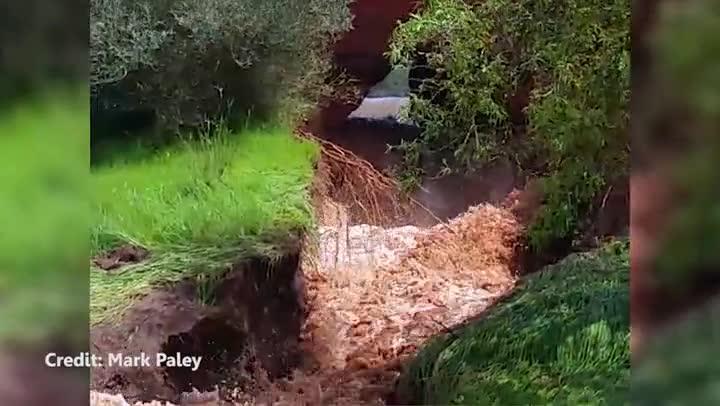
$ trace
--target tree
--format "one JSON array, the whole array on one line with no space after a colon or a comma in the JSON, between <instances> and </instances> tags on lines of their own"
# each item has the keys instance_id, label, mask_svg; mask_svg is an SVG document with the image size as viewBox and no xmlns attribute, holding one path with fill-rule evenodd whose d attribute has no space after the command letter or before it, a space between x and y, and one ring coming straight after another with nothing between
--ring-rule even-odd
<instances>
[{"instance_id":1,"label":"tree","mask_svg":"<svg viewBox=\"0 0 720 406\"><path fill-rule=\"evenodd\" d=\"M395 64L410 65L420 50L436 79L426 80L412 100L410 116L424 126L424 134L417 143L406 146L406 151L420 149L462 171L503 156L509 157L526 169L542 175L546 202L530 232L531 243L536 248L544 247L555 240L572 237L580 225L580 218L589 213L594 200L614 179L627 173L628 149L627 137L629 89L629 1L625 0L537 0L520 2L509 0L462 1L458 0L428 0L422 14L399 27L394 35L391 55Z\"/></svg>"},{"instance_id":2,"label":"tree","mask_svg":"<svg viewBox=\"0 0 720 406\"><path fill-rule=\"evenodd\" d=\"M128 109L147 109L155 112L163 127L173 129L183 126L194 126L221 116L251 110L258 114L288 113L292 118L301 113L324 90L323 81L330 66L328 45L334 36L350 27L349 0L311 0L304 2L292 0L211 0L200 2L185 0L91 0L91 86L94 111L98 112Z\"/></svg>"}]
</instances>

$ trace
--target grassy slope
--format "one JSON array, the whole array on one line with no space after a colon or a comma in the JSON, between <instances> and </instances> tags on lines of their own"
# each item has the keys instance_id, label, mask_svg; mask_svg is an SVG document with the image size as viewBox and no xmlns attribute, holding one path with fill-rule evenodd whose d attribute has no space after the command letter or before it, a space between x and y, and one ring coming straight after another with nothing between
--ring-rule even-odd
<instances>
[{"instance_id":1,"label":"grassy slope","mask_svg":"<svg viewBox=\"0 0 720 406\"><path fill-rule=\"evenodd\" d=\"M425 404L520 405L536 405L621 404L628 389L630 373L629 348L629 267L627 242L615 242L596 252L572 256L540 273L529 276L509 298L491 309L483 319L457 332L457 337L443 338L432 343L415 359L401 382L400 391Z\"/></svg>"},{"instance_id":2,"label":"grassy slope","mask_svg":"<svg viewBox=\"0 0 720 406\"><path fill-rule=\"evenodd\" d=\"M194 275L209 275L241 256L259 254L269 255L278 254L281 246L311 224L312 212L309 203L309 188L318 151L315 145L297 140L284 129L246 130L237 136L217 134L213 141L186 143L150 157L126 162L118 161L98 167L92 175L95 221L92 236L92 252L96 254L120 244L130 242L150 249L152 257L149 261L126 268L123 273L110 275L95 268L91 273L91 322L95 324L122 312L134 298L144 293L154 285L175 281Z\"/></svg>"}]
</instances>

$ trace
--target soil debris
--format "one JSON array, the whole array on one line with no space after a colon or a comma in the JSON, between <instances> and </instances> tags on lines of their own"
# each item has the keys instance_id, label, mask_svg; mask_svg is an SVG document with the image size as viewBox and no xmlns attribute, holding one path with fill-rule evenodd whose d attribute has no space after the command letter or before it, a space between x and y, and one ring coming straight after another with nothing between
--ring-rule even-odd
<instances>
[{"instance_id":1,"label":"soil debris","mask_svg":"<svg viewBox=\"0 0 720 406\"><path fill-rule=\"evenodd\" d=\"M141 262L148 258L150 256L150 252L146 249L136 245L126 244L113 249L95 258L92 262L99 268L108 271L114 271L124 266Z\"/></svg>"}]
</instances>

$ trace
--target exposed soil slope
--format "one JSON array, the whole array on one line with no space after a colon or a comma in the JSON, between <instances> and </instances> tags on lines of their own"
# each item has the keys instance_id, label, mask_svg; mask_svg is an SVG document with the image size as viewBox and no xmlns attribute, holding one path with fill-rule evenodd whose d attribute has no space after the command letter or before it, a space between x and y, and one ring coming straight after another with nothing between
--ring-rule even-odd
<instances>
[{"instance_id":1,"label":"exposed soil slope","mask_svg":"<svg viewBox=\"0 0 720 406\"><path fill-rule=\"evenodd\" d=\"M200 368L195 371L189 369L157 366L152 362L146 367L105 364L92 369L91 384L92 389L122 394L132 401L147 401L158 399L175 402L185 399L194 389L204 392L211 392L218 386L223 387L218 396L231 399L236 390L251 393L254 387L253 370L261 370L270 380L285 376L300 363L298 341L303 321L302 293L297 290L299 256L297 251L272 262L262 258L246 260L233 266L228 272L210 285L201 285L198 281L188 280L172 286L155 288L131 307L117 323L97 325L91 330L92 352L107 361L110 353L132 356L144 354L153 359L160 353L202 357Z\"/></svg>"}]
</instances>

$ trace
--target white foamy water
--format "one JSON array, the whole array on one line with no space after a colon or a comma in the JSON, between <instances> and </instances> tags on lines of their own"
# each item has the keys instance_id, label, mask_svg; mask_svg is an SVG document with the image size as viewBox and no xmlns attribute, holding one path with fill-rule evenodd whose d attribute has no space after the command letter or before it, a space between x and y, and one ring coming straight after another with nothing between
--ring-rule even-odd
<instances>
[{"instance_id":1,"label":"white foamy water","mask_svg":"<svg viewBox=\"0 0 720 406\"><path fill-rule=\"evenodd\" d=\"M379 97L375 98L365 98L359 107L349 115L349 118L354 119L381 120L394 120L399 122L403 121L404 109L408 106L410 101L408 97Z\"/></svg>"},{"instance_id":2,"label":"white foamy water","mask_svg":"<svg viewBox=\"0 0 720 406\"><path fill-rule=\"evenodd\" d=\"M405 97L409 95L409 70L406 68L395 68L384 79L384 80L372 87L369 91L367 97L372 98L399 97Z\"/></svg>"},{"instance_id":3,"label":"white foamy water","mask_svg":"<svg viewBox=\"0 0 720 406\"><path fill-rule=\"evenodd\" d=\"M402 255L416 246L416 237L423 234L424 230L414 226L407 226L392 228L385 228L363 224L338 228L334 227L320 227L319 256L321 266L325 269L332 269L340 271L364 270L373 269L381 265L387 265L397 262Z\"/></svg>"},{"instance_id":4,"label":"white foamy water","mask_svg":"<svg viewBox=\"0 0 720 406\"><path fill-rule=\"evenodd\" d=\"M359 107L349 115L350 119L378 120L387 121L394 121L401 124L413 124L405 118L405 110L410 104L408 78L409 73L408 69L403 67L392 70L385 78L385 79L371 88Z\"/></svg>"}]
</instances>

